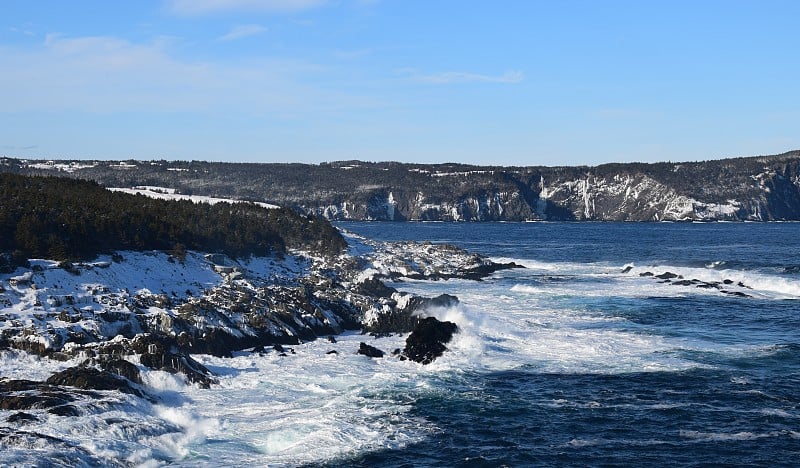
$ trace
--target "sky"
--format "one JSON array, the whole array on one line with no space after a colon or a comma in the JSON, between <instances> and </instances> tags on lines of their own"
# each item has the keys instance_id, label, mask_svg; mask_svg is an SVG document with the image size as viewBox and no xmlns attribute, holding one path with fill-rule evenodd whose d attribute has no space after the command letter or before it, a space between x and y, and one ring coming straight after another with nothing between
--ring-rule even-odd
<instances>
[{"instance_id":1,"label":"sky","mask_svg":"<svg viewBox=\"0 0 800 468\"><path fill-rule=\"evenodd\" d=\"M0 156L54 159L143 159L316 163L343 160L520 165L595 165L611 162L691 161L779 153L800 148L800 4L795 0L724 1L520 0L118 0L0 0Z\"/></svg>"}]
</instances>

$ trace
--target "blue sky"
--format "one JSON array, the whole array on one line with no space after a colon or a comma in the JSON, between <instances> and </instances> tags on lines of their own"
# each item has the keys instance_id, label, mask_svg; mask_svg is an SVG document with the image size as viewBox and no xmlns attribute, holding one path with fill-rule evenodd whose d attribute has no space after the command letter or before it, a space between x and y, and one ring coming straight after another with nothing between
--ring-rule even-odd
<instances>
[{"instance_id":1,"label":"blue sky","mask_svg":"<svg viewBox=\"0 0 800 468\"><path fill-rule=\"evenodd\" d=\"M588 1L234 0L2 0L0 8L0 155L36 158L112 159L183 159L260 162L318 162L351 159L518 165L594 165L607 162L700 160L777 153L800 147L800 1Z\"/></svg>"}]
</instances>

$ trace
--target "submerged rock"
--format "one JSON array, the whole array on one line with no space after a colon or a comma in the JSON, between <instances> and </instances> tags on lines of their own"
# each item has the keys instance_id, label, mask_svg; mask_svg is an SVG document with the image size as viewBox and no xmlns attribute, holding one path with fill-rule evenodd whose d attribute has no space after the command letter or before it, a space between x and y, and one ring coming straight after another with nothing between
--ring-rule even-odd
<instances>
[{"instance_id":1,"label":"submerged rock","mask_svg":"<svg viewBox=\"0 0 800 468\"><path fill-rule=\"evenodd\" d=\"M403 355L413 361L425 364L429 364L444 353L447 349L445 345L452 339L452 335L456 332L458 328L454 322L440 321L433 317L421 319L407 339Z\"/></svg>"}]
</instances>

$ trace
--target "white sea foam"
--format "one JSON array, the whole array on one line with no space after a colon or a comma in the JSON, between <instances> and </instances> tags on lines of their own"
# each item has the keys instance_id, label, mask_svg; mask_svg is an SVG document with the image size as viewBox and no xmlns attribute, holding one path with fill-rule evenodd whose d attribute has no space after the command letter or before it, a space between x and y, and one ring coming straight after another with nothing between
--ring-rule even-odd
<instances>
[{"instance_id":1,"label":"white sea foam","mask_svg":"<svg viewBox=\"0 0 800 468\"><path fill-rule=\"evenodd\" d=\"M721 289L739 291L758 298L769 299L800 299L800 280L768 273L754 271L731 269L720 269L717 261L705 268L696 268L665 265L643 266L635 266L626 275L631 276L638 276L644 273L651 273L658 275L669 272L678 275L687 280L697 280L707 283L718 283ZM650 277L652 287L662 291L668 288L683 289L684 293L703 294L694 286L678 286L667 283L659 283ZM715 294L719 294L718 289L705 290ZM661 286L652 285L653 281Z\"/></svg>"},{"instance_id":2,"label":"white sea foam","mask_svg":"<svg viewBox=\"0 0 800 468\"><path fill-rule=\"evenodd\" d=\"M443 356L427 367L390 356L377 360L355 354L361 340L389 352L404 345L404 335L376 339L356 334L341 336L336 344L321 340L292 347L296 353L281 358L275 351L261 354L237 353L234 358L195 357L219 376L219 384L204 390L166 372L143 370L143 380L160 401L155 405L127 396L120 397L116 406L88 410L82 417L62 418L35 411L41 420L27 429L60 438L102 460L121 460L146 467L168 463L179 466L245 465L296 466L386 448L401 448L421 440L438 430L435 425L410 413L415 401L429 393L447 391L447 380L466 371L490 372L522 368L536 372L573 373L618 373L681 370L705 365L680 356L686 351L715 352L733 356L773 352L764 348L727 346L643 332L625 319L593 311L589 299L599 297L665 297L722 294L719 290L669 285L638 273L667 271L708 282L729 279L749 286L747 293L768 299L800 297L799 282L761 273L718 269L636 265L626 274L620 266L604 264L562 264L513 260L526 265L528 269L503 271L485 282L448 281L444 282L413 281L393 284L400 289L430 296L445 293L457 295L462 302L454 307L429 309L424 313L457 323L459 330ZM0 353L2 377L42 379L75 363L60 363L16 353ZM717 434L684 432L683 438L699 440L745 440L762 437L797 437L788 433L753 434L749 433ZM26 453L23 447L0 453L0 463L30 463L43 455ZM163 289L158 271L139 285ZM271 266L266 263L245 265L268 276ZM574 445L605 443L601 440L574 439ZM180 287L188 287L204 280L193 277ZM70 275L60 275L57 282L73 280ZM207 281L218 278L209 271ZM0 418L0 426L8 426L5 418ZM87 273L79 281L91 279Z\"/></svg>"}]
</instances>

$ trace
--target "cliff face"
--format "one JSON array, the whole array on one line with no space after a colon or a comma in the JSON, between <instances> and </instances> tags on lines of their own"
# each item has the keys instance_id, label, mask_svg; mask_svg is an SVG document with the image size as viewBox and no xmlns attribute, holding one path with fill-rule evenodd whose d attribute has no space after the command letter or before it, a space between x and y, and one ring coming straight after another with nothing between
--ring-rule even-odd
<instances>
[{"instance_id":1,"label":"cliff face","mask_svg":"<svg viewBox=\"0 0 800 468\"><path fill-rule=\"evenodd\" d=\"M169 187L184 193L264 201L337 220L426 221L515 221L548 220L647 221L680 220L800 220L800 150L780 155L697 162L608 164L595 167L484 167L453 164L432 165L349 161L315 165L293 164L246 164L169 161L92 162L0 160L0 170L27 173L51 173L95 180L107 186L126 187L141 185Z\"/></svg>"},{"instance_id":2,"label":"cliff face","mask_svg":"<svg viewBox=\"0 0 800 468\"><path fill-rule=\"evenodd\" d=\"M506 177L486 186L476 172L463 174L439 174L441 178L464 178L453 183L454 187L465 188L462 193L454 191L450 197L428 196L423 189L414 193L408 190L378 191L364 201L350 199L336 204L324 204L323 200L302 205L310 212L338 220L348 219L401 221L408 220L468 221L585 220L612 221L719 220L744 221L800 220L800 155L792 153L782 156L681 164L621 164L588 168L553 168L505 170L499 173Z\"/></svg>"}]
</instances>

